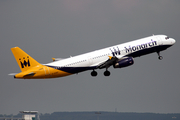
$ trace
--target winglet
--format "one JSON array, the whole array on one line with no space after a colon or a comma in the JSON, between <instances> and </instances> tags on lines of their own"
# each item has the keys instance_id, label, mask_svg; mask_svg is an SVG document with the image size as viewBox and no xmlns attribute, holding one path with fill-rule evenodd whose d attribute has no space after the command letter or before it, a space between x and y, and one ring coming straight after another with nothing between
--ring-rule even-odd
<instances>
[{"instance_id":1,"label":"winglet","mask_svg":"<svg viewBox=\"0 0 180 120\"><path fill-rule=\"evenodd\" d=\"M112 57L113 56L108 56L111 61Z\"/></svg>"},{"instance_id":2,"label":"winglet","mask_svg":"<svg viewBox=\"0 0 180 120\"><path fill-rule=\"evenodd\" d=\"M55 61L55 58L52 58L53 61Z\"/></svg>"}]
</instances>

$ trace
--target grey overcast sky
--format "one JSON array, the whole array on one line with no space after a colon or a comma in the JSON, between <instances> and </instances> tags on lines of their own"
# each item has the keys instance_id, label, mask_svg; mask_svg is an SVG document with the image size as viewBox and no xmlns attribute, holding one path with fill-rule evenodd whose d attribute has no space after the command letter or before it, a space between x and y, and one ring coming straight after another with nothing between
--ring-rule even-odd
<instances>
[{"instance_id":1,"label":"grey overcast sky","mask_svg":"<svg viewBox=\"0 0 180 120\"><path fill-rule=\"evenodd\" d=\"M180 48L180 44L179 40L180 36L180 0L38 0L31 0L27 1L21 0L0 0L0 7L0 74L0 114L16 114L21 110L36 110L42 113L49 113L61 111L115 111L115 109L119 112L142 112L165 113L180 113ZM120 69L110 68L111 76L106 78L103 74L104 69L98 71L98 77L91 77L89 70L85 72L65 77L53 79L29 80L22 80L14 79L13 76L8 76L9 73L16 73L21 72L10 49L12 47L18 46L30 55L40 63L47 63L52 61L52 57L66 58L72 56L122 43L152 35L153 34L164 34L175 39L176 44L160 54L165 58L160 62L156 53L140 57L135 59L135 65Z\"/></svg>"}]
</instances>

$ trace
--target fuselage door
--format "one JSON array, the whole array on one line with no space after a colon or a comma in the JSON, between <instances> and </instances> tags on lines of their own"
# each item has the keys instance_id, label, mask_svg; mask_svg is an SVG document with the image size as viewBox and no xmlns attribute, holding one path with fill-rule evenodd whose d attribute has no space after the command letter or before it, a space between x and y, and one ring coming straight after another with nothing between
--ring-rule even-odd
<instances>
[{"instance_id":1,"label":"fuselage door","mask_svg":"<svg viewBox=\"0 0 180 120\"><path fill-rule=\"evenodd\" d=\"M50 72L49 67L44 67L44 71L46 76L50 75Z\"/></svg>"},{"instance_id":2,"label":"fuselage door","mask_svg":"<svg viewBox=\"0 0 180 120\"><path fill-rule=\"evenodd\" d=\"M89 65L91 65L93 62L93 60L90 55L89 57L88 55L87 60Z\"/></svg>"},{"instance_id":3,"label":"fuselage door","mask_svg":"<svg viewBox=\"0 0 180 120\"><path fill-rule=\"evenodd\" d=\"M157 42L158 40L158 45L163 45L163 42L160 36L156 36Z\"/></svg>"}]
</instances>

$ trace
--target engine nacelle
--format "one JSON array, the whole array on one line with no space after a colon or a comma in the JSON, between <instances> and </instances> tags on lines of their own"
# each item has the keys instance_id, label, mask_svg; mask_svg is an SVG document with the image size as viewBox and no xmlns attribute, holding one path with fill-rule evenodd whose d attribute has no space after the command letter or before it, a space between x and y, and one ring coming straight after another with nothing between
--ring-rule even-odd
<instances>
[{"instance_id":1,"label":"engine nacelle","mask_svg":"<svg viewBox=\"0 0 180 120\"><path fill-rule=\"evenodd\" d=\"M113 65L114 68L120 68L129 66L135 63L134 62L134 61L132 57L129 57L125 58L121 60L120 60Z\"/></svg>"}]
</instances>

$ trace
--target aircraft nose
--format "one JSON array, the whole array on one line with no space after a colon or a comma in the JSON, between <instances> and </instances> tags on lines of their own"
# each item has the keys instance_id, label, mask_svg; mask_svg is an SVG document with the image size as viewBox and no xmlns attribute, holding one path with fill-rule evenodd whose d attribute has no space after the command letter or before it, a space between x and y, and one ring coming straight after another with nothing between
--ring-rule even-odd
<instances>
[{"instance_id":1,"label":"aircraft nose","mask_svg":"<svg viewBox=\"0 0 180 120\"><path fill-rule=\"evenodd\" d=\"M176 41L174 40L176 39L171 38L171 44L174 45Z\"/></svg>"}]
</instances>

